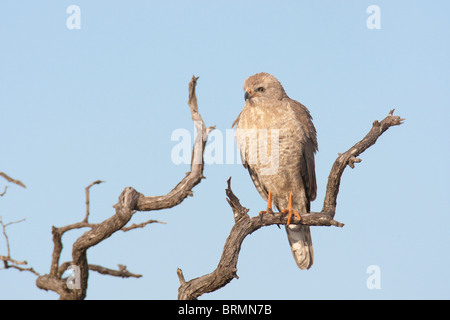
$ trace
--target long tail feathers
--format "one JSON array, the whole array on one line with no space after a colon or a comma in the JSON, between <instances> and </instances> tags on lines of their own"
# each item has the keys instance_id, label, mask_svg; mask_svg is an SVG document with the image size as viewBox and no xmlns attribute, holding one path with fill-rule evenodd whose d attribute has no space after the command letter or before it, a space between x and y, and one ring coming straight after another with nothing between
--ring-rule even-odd
<instances>
[{"instance_id":1,"label":"long tail feathers","mask_svg":"<svg viewBox=\"0 0 450 320\"><path fill-rule=\"evenodd\" d=\"M294 258L298 266L302 270L309 269L313 263L313 247L311 235L310 228L309 226L299 225L290 225L285 228Z\"/></svg>"}]
</instances>

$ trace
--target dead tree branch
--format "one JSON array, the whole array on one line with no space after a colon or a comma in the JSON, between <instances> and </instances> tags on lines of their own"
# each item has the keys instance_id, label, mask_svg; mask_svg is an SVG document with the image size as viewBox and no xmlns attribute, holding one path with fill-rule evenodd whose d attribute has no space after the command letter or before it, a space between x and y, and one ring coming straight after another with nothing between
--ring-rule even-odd
<instances>
[{"instance_id":1,"label":"dead tree branch","mask_svg":"<svg viewBox=\"0 0 450 320\"><path fill-rule=\"evenodd\" d=\"M191 167L191 171L187 173L185 177L167 194L162 196L145 196L140 193L136 209L138 211L148 211L165 209L173 207L179 204L188 196L192 196L193 194L192 189L204 178L203 173L204 166L203 155L206 142L209 134L216 126L206 127L203 120L198 111L198 105L195 90L198 77L193 76L189 84L189 95L188 104L190 108L192 119L196 128L197 132L192 153Z\"/></svg>"},{"instance_id":2,"label":"dead tree branch","mask_svg":"<svg viewBox=\"0 0 450 320\"><path fill-rule=\"evenodd\" d=\"M131 277L138 278L142 277L142 275L136 274L129 272L126 268L126 266L120 264L118 265L119 269L120 270L114 270L102 267L102 266L95 265L89 264L89 270L98 272L98 273L106 275L114 276L118 277L127 278Z\"/></svg>"},{"instance_id":3,"label":"dead tree branch","mask_svg":"<svg viewBox=\"0 0 450 320\"><path fill-rule=\"evenodd\" d=\"M85 188L86 204L86 214L84 219L83 222L87 223L90 211L90 188L95 185L98 184L105 182L106 181L97 180L93 182Z\"/></svg>"},{"instance_id":4,"label":"dead tree branch","mask_svg":"<svg viewBox=\"0 0 450 320\"><path fill-rule=\"evenodd\" d=\"M0 176L6 179L8 182L16 184L24 188L26 188L26 187L20 180L14 179L9 176L3 172L0 172ZM5 185L4 190L1 194L0 192L0 197L3 197L5 195L8 188L8 186L6 186Z\"/></svg>"},{"instance_id":5,"label":"dead tree branch","mask_svg":"<svg viewBox=\"0 0 450 320\"><path fill-rule=\"evenodd\" d=\"M387 117L380 122L376 120L374 121L371 129L364 138L344 153L339 155L333 165L328 178L328 182L324 201L322 211L330 214L334 216L336 208L341 177L347 165L354 169L354 163L361 162L361 159L355 158L358 156L370 147L375 144L378 138L388 129L393 126L401 125L405 119L393 115L395 109L392 109L389 113Z\"/></svg>"},{"instance_id":6,"label":"dead tree branch","mask_svg":"<svg viewBox=\"0 0 450 320\"><path fill-rule=\"evenodd\" d=\"M146 221L138 224L133 224L128 227L124 227L121 229L124 233L125 232L135 229L139 228L143 228L147 225L152 223L156 223L167 224L164 222L160 221L151 219L151 220Z\"/></svg>"},{"instance_id":7,"label":"dead tree branch","mask_svg":"<svg viewBox=\"0 0 450 320\"><path fill-rule=\"evenodd\" d=\"M238 258L242 243L246 237L262 227L267 226L285 224L287 223L287 216L280 213L268 214L252 217L247 214L248 210L240 204L239 200L234 194L231 189L230 183L231 177L228 181L228 186L226 190L227 196L227 200L233 210L235 222L225 243L222 255L217 267L212 273L187 281L181 281L184 277L181 269L176 270L180 280L178 300L196 300L200 295L218 290L227 284L234 278L238 278L237 274L237 266ZM328 213L309 213L301 215L302 220L293 219L290 224L302 224L310 226L330 226L343 227L343 224L334 220Z\"/></svg>"},{"instance_id":8,"label":"dead tree branch","mask_svg":"<svg viewBox=\"0 0 450 320\"><path fill-rule=\"evenodd\" d=\"M228 186L226 190L227 200L233 210L235 222L225 243L222 255L217 267L213 272L186 282L182 270L178 268L177 273L180 283L178 294L178 300L192 300L196 299L203 294L215 291L229 283L232 279L237 278L237 263L240 249L245 237L262 227L277 224L287 224L287 217L279 213L267 214L250 218L247 213L249 210L241 205L238 198L234 194L231 189L230 182L231 177L228 181ZM332 167L328 180L326 195L324 201L322 212L313 212L301 215L301 220L294 219L291 224L302 224L310 226L333 226L342 227L343 224L334 220L334 219L341 176L346 166L354 167L354 163L362 161L357 156L373 145L382 134L392 126L403 124L404 119L393 115L394 109L388 115L382 122L374 121L372 128L364 138L347 151L339 156Z\"/></svg>"},{"instance_id":9,"label":"dead tree branch","mask_svg":"<svg viewBox=\"0 0 450 320\"><path fill-rule=\"evenodd\" d=\"M196 128L197 132L192 152L191 169L186 175L168 194L160 196L145 196L131 187L124 188L119 197L118 202L114 207L115 214L100 223L89 223L90 209L90 190L92 186L104 182L98 179L85 188L86 198L86 210L84 219L80 222L57 228L52 226L53 243L54 243L49 274L40 275L31 268L22 267L27 262L12 259L10 255L9 242L5 229L10 224L3 224L0 219L7 245L7 256L0 256L5 266L23 271L30 271L37 275L36 284L41 289L54 291L64 300L84 299L87 293L89 270L102 274L125 278L132 277L138 278L142 276L129 272L124 265L118 265L118 271L88 263L87 250L105 240L120 230L124 232L143 227L159 221L153 220L126 226L136 212L166 209L179 205L187 196L193 196L192 189L204 179L203 172L204 168L203 155L208 135L215 127L206 127L198 111L198 104L195 90L198 78L193 76L189 84L189 97L188 102L192 120ZM229 283L232 279L237 278L237 264L241 246L245 238L250 234L265 226L287 224L287 217L278 213L249 217L247 208L243 207L231 189L230 177L226 191L227 200L233 211L235 222L225 243L217 268L211 273L186 281L181 269L177 270L180 286L178 292L178 299L196 299L203 294L215 291ZM290 223L312 226L329 226L341 227L345 225L334 220L341 177L347 165L353 168L355 163L362 162L357 157L376 142L379 137L392 126L401 125L405 119L393 115L394 109L381 122L375 121L370 131L364 138L343 154L339 154L330 171L322 212L313 212L302 214L300 220L294 219ZM74 242L72 248L72 261L67 261L60 264L60 258L63 247L62 238L65 232L83 228L90 228ZM71 266L76 266L79 271L80 287L71 289L62 274ZM0 171L0 176L13 183L26 188L21 181L13 179ZM5 194L6 189L0 196Z\"/></svg>"},{"instance_id":10,"label":"dead tree branch","mask_svg":"<svg viewBox=\"0 0 450 320\"><path fill-rule=\"evenodd\" d=\"M0 224L2 227L2 232L5 239L6 244L7 254L6 256L0 255L0 260L3 261L3 269L13 268L18 270L21 271L27 271L31 272L36 275L39 275L33 268L29 267L22 267L28 264L28 262L26 261L21 261L11 258L10 242L6 232L6 227L13 224L18 223L25 221L25 219L20 220L7 223L3 223L2 217L0 217Z\"/></svg>"},{"instance_id":11,"label":"dead tree branch","mask_svg":"<svg viewBox=\"0 0 450 320\"><path fill-rule=\"evenodd\" d=\"M142 277L128 271L125 266L119 264L119 270L113 270L96 265L88 264L87 257L87 250L105 240L119 230L126 231L144 227L149 224L160 221L152 220L126 227L126 225L137 211L149 211L170 208L179 204L188 196L193 196L192 189L203 179L203 154L208 135L214 127L206 128L198 110L195 88L198 78L194 76L189 84L189 98L188 103L197 132L192 153L191 171L167 194L163 196L145 196L131 187L125 188L119 197L118 203L114 206L115 214L102 222L93 224L88 222L90 211L89 191L92 186L104 182L99 180L95 181L85 188L86 198L86 213L83 221L59 228L52 228L54 246L50 271L48 275L39 276L35 283L40 289L56 291L62 300L80 300L86 298L89 270L108 275L123 277ZM86 227L90 228L73 243L72 250L72 261L59 264L60 255L63 247L62 242L62 236L67 231ZM80 282L79 289L69 289L65 280L61 276L72 264L79 268L79 276Z\"/></svg>"},{"instance_id":12,"label":"dead tree branch","mask_svg":"<svg viewBox=\"0 0 450 320\"><path fill-rule=\"evenodd\" d=\"M0 176L1 176L7 180L7 181L15 184L20 186L24 188L26 188L26 186L19 180L14 179L9 176L3 172L0 172ZM5 190L6 192L6 189Z\"/></svg>"},{"instance_id":13,"label":"dead tree branch","mask_svg":"<svg viewBox=\"0 0 450 320\"><path fill-rule=\"evenodd\" d=\"M33 268L29 267L23 267L28 264L27 261L22 261L11 258L11 252L9 238L6 232L6 228L11 225L25 221L25 218L17 221L13 221L8 223L4 223L0 215L0 224L2 227L2 231L5 241L6 245L7 255L0 255L0 261L3 261L3 269L7 269L11 268L16 269L20 271L27 271L31 272L36 275L39 275ZM24 184L20 181L12 178L6 174L0 171L0 176L4 177L7 181L18 185L22 187L26 188ZM5 186L4 191L0 195L0 197L4 196L7 190L7 186Z\"/></svg>"}]
</instances>

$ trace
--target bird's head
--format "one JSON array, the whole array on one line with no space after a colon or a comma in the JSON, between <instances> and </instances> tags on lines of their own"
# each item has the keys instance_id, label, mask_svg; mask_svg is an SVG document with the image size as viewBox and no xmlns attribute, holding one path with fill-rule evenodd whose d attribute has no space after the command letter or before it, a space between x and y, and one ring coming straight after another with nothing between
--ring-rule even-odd
<instances>
[{"instance_id":1,"label":"bird's head","mask_svg":"<svg viewBox=\"0 0 450 320\"><path fill-rule=\"evenodd\" d=\"M244 83L244 87L245 93L244 97L247 103L251 104L256 103L260 103L269 102L273 100L280 100L287 96L280 82L273 76L267 73L262 73L258 73L246 79Z\"/></svg>"}]
</instances>

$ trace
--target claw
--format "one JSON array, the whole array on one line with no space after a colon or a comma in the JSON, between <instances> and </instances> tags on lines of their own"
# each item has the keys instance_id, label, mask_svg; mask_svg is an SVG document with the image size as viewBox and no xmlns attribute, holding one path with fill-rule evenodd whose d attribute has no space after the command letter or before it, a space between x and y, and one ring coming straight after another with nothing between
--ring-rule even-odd
<instances>
[{"instance_id":1,"label":"claw","mask_svg":"<svg viewBox=\"0 0 450 320\"><path fill-rule=\"evenodd\" d=\"M262 220L262 215L267 213L274 214L273 210L272 209L272 194L269 190L268 195L268 202L267 206L266 211L261 211L259 212L260 218L261 222Z\"/></svg>"},{"instance_id":2,"label":"claw","mask_svg":"<svg viewBox=\"0 0 450 320\"><path fill-rule=\"evenodd\" d=\"M301 220L301 218L298 212L294 210L294 209L292 205L292 192L290 192L289 196L289 200L287 208L281 211L283 215L288 214L288 218L287 221L286 226L289 226L291 221L292 215L293 215L299 220Z\"/></svg>"}]
</instances>

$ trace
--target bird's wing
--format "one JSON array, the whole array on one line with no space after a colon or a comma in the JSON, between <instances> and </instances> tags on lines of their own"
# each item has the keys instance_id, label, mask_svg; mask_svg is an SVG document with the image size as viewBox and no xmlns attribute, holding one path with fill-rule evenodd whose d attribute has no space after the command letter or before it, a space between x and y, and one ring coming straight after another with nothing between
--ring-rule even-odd
<instances>
[{"instance_id":1,"label":"bird's wing","mask_svg":"<svg viewBox=\"0 0 450 320\"><path fill-rule=\"evenodd\" d=\"M268 192L264 185L262 184L256 171L249 162L248 159L248 151L242 150L244 146L240 145L239 148L240 153L241 161L243 165L248 171L253 182L257 190L263 199L267 201L268 199ZM236 120L233 122L232 127L237 126L238 126L240 118L243 112L241 112L238 116ZM238 142L237 140L238 144L239 146L239 140Z\"/></svg>"},{"instance_id":2,"label":"bird's wing","mask_svg":"<svg viewBox=\"0 0 450 320\"><path fill-rule=\"evenodd\" d=\"M233 122L232 127L233 129L233 127L238 125L241 115L243 112L244 111L241 111L235 121Z\"/></svg>"},{"instance_id":3,"label":"bird's wing","mask_svg":"<svg viewBox=\"0 0 450 320\"><path fill-rule=\"evenodd\" d=\"M268 201L268 192L264 185L261 182L256 171L252 168L252 166L247 164L246 168L247 168L251 178L257 190L261 196L265 201Z\"/></svg>"},{"instance_id":4,"label":"bird's wing","mask_svg":"<svg viewBox=\"0 0 450 320\"><path fill-rule=\"evenodd\" d=\"M302 142L303 146L303 154L301 158L300 169L307 197L311 201L315 200L317 193L317 188L315 172L315 166L314 155L318 148L316 130L312 122L312 118L307 108L299 102L291 99L289 99L289 103L305 134L305 138Z\"/></svg>"}]
</instances>

